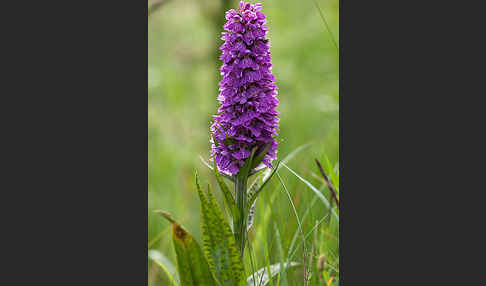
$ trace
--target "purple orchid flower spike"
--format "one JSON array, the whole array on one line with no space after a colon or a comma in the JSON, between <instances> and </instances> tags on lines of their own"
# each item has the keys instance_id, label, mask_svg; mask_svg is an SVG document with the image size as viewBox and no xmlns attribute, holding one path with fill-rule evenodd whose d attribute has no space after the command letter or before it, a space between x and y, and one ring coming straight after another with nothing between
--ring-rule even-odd
<instances>
[{"instance_id":1,"label":"purple orchid flower spike","mask_svg":"<svg viewBox=\"0 0 486 286\"><path fill-rule=\"evenodd\" d=\"M278 92L271 69L270 43L266 36L268 31L265 15L260 11L262 7L260 3L252 4L241 1L237 11L233 9L226 12L227 21L223 28L227 31L222 33L222 38L225 42L221 47L222 53L220 58L223 62L221 69L222 79L220 83L220 92L218 99L220 106L211 126L211 131L213 135L211 154L214 158L220 171L227 174L237 174L253 149L257 147L255 156L264 151L270 143L268 150L262 161L268 168L273 168L272 161L276 159L277 148L278 144L274 138L278 133L279 112L275 110L279 102L276 97Z\"/></svg>"}]
</instances>

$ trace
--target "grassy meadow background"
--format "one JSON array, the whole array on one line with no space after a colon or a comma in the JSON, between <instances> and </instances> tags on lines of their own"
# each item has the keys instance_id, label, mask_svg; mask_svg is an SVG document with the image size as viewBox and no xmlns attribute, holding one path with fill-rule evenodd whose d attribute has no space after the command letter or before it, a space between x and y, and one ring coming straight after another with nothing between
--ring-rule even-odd
<instances>
[{"instance_id":1,"label":"grassy meadow background","mask_svg":"<svg viewBox=\"0 0 486 286\"><path fill-rule=\"evenodd\" d=\"M210 183L223 207L222 201L213 173L200 162L199 155L207 160L209 156L209 128L211 119L218 107L217 100L220 62L218 58L225 9L237 7L239 1L215 0L165 0L156 10L150 11L148 22L148 156L148 248L159 251L175 264L175 257L168 222L152 212L157 209L168 211L201 243L200 214L199 202L195 187L194 172L198 171L204 184ZM297 149L286 164L321 191L326 198L330 198L328 189L320 177L313 158L317 158L325 165L324 153L329 158L331 168L326 167L327 172L338 169L339 154L339 88L339 54L332 37L338 42L339 34L339 0L264 0L251 3L261 2L268 22L273 70L279 90L280 129L278 158L283 159ZM310 253L314 244L313 260L315 264L321 254L326 255L328 275L339 277L338 239L337 224L324 219L330 213L308 186L291 173L287 168L281 167L278 172L282 183L275 175L257 202L255 222L250 232L253 260L246 259L247 269L258 269L267 264L277 263L288 258L294 248L293 261L303 262L303 241L297 218L285 189L289 191L304 233L312 232L305 241L306 253ZM163 271L149 259L149 285L171 285ZM280 285L304 285L302 270L288 271L278 279ZM316 4L320 7L329 29L319 14ZM314 238L313 227L321 219ZM310 285L318 285L318 279L314 276Z\"/></svg>"}]
</instances>

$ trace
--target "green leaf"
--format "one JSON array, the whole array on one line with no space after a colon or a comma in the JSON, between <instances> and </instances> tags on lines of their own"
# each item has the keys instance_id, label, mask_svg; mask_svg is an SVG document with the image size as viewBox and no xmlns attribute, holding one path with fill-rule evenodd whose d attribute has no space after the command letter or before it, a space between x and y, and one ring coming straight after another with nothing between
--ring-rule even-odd
<instances>
[{"instance_id":1,"label":"green leaf","mask_svg":"<svg viewBox=\"0 0 486 286\"><path fill-rule=\"evenodd\" d=\"M213 160L213 168L217 181L224 196L225 200L226 203L231 211L234 220L237 221L239 216L239 213L236 206L234 198L230 190L223 180L219 171L217 167L216 160Z\"/></svg>"},{"instance_id":2,"label":"green leaf","mask_svg":"<svg viewBox=\"0 0 486 286\"><path fill-rule=\"evenodd\" d=\"M252 166L253 158L257 148L255 146L252 151L249 157L245 160L245 164L244 165L240 170L237 175L238 177L244 179L245 181L248 177L250 173L251 168L250 167Z\"/></svg>"},{"instance_id":3,"label":"green leaf","mask_svg":"<svg viewBox=\"0 0 486 286\"><path fill-rule=\"evenodd\" d=\"M240 253L236 245L235 239L231 230L213 195L210 187L208 185L208 193L206 197L200 185L199 178L196 171L196 181L197 191L200 198L201 206L201 216L203 240L203 245L204 253L207 259L210 268L216 278L222 286L238 286L244 283L244 269L240 259Z\"/></svg>"},{"instance_id":4,"label":"green leaf","mask_svg":"<svg viewBox=\"0 0 486 286\"><path fill-rule=\"evenodd\" d=\"M282 240L280 236L280 232L279 231L276 223L274 222L273 227L274 225L275 239L277 242L277 246L279 257L280 262L279 264L281 269L284 269L286 264L284 261L285 260L284 255L282 243ZM281 271L278 274L278 278L277 285L280 285L280 282L282 282L282 285L287 285L287 280L286 275L282 275ZM271 269L270 272L271 274Z\"/></svg>"},{"instance_id":5,"label":"green leaf","mask_svg":"<svg viewBox=\"0 0 486 286\"><path fill-rule=\"evenodd\" d=\"M248 206L251 207L255 201L257 197L262 190L278 169L280 162L281 161L277 161L277 163L274 167L269 176L268 177L267 175L262 184L258 189L258 190L253 193L248 202Z\"/></svg>"},{"instance_id":6,"label":"green leaf","mask_svg":"<svg viewBox=\"0 0 486 286\"><path fill-rule=\"evenodd\" d=\"M151 249L153 250L148 250L148 257L162 269L165 273L169 279L172 285L176 285L177 286L180 284L179 281L179 277L176 268L168 258L163 255L160 251Z\"/></svg>"},{"instance_id":7,"label":"green leaf","mask_svg":"<svg viewBox=\"0 0 486 286\"><path fill-rule=\"evenodd\" d=\"M264 267L260 269L256 272L251 275L247 278L247 286L251 286L255 285L264 286L268 284L271 279L281 271L281 267L280 263L276 263L278 264L274 264L269 267L270 271L270 275L269 277L268 267ZM288 268L300 266L300 264L296 262L289 262L291 263L287 263L283 264L283 271Z\"/></svg>"},{"instance_id":8,"label":"green leaf","mask_svg":"<svg viewBox=\"0 0 486 286\"><path fill-rule=\"evenodd\" d=\"M261 152L256 156L254 157L252 162L251 167L250 169L252 170L258 166L263 161L264 157L268 151L272 143L273 142L269 142L262 152Z\"/></svg>"},{"instance_id":9,"label":"green leaf","mask_svg":"<svg viewBox=\"0 0 486 286\"><path fill-rule=\"evenodd\" d=\"M182 286L215 286L217 285L214 279L211 275L208 262L205 258L201 248L195 239L179 224L168 213L161 211L155 211L159 214L164 217L170 222L172 223L172 234L174 246L177 258L177 263L180 280Z\"/></svg>"}]
</instances>

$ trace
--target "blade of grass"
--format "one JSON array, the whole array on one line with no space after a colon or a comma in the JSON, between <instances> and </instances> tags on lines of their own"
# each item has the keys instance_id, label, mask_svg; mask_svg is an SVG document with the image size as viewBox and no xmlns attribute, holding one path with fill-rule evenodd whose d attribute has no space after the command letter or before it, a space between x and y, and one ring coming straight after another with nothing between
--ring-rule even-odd
<instances>
[{"instance_id":1,"label":"blade of grass","mask_svg":"<svg viewBox=\"0 0 486 286\"><path fill-rule=\"evenodd\" d=\"M313 259L314 255L314 251L316 251L318 254L317 250L316 245L317 247L317 240L318 226L318 222L316 219L315 224L314 234L313 243L313 247L312 247L310 263L313 273L317 273L317 266L315 262L313 263L312 257ZM318 279L317 275L312 275L317 279L314 279L314 281L318 281Z\"/></svg>"},{"instance_id":2,"label":"blade of grass","mask_svg":"<svg viewBox=\"0 0 486 286\"><path fill-rule=\"evenodd\" d=\"M302 221L305 221L306 218L310 211L310 210L313 206L317 200L319 198L315 197L314 197L310 205L306 210L302 218ZM299 233L299 229L297 229L294 233L287 255L288 257L290 254L290 249L292 249L294 245L296 240Z\"/></svg>"},{"instance_id":3,"label":"blade of grass","mask_svg":"<svg viewBox=\"0 0 486 286\"><path fill-rule=\"evenodd\" d=\"M155 263L164 271L172 285L174 285L178 286L179 284L179 279L178 274L176 268L171 261L167 258L160 252L157 250L149 250L148 255L151 260Z\"/></svg>"},{"instance_id":4,"label":"blade of grass","mask_svg":"<svg viewBox=\"0 0 486 286\"><path fill-rule=\"evenodd\" d=\"M310 212L312 208L319 198L316 196L314 196L311 202L305 212L302 218L302 221L305 221ZM290 245L287 255L288 256L290 256L291 250L293 247L297 238L298 234L298 228L294 233L293 238ZM320 191L322 191L325 186L324 184L319 190Z\"/></svg>"},{"instance_id":5,"label":"blade of grass","mask_svg":"<svg viewBox=\"0 0 486 286\"><path fill-rule=\"evenodd\" d=\"M255 275L255 267L253 261L253 253L249 239L248 238L247 243L248 251L250 260L251 270L252 273L250 277L252 277L253 285L254 286L256 286L256 283L254 275ZM247 286L250 286L248 283L247 284ZM247 234L248 236L248 233Z\"/></svg>"},{"instance_id":6,"label":"blade of grass","mask_svg":"<svg viewBox=\"0 0 486 286\"><path fill-rule=\"evenodd\" d=\"M293 211L298 223L298 227L303 239L302 240L304 251L304 269L306 269L305 258L305 256L307 252L305 241L305 236L303 231L302 226L301 220L300 220L296 209L291 196L283 181L278 172L276 172L277 176L277 177L279 181L283 187L287 195L289 201L292 207ZM290 262L289 261L288 259L286 263ZM304 278L305 279L306 275Z\"/></svg>"},{"instance_id":7,"label":"blade of grass","mask_svg":"<svg viewBox=\"0 0 486 286\"><path fill-rule=\"evenodd\" d=\"M330 29L323 13L321 10L321 9L316 1L317 0L313 0L314 3L318 11L320 16L324 23L326 28L330 35L330 37L333 43L337 50L339 50L339 49L332 33Z\"/></svg>"},{"instance_id":8,"label":"blade of grass","mask_svg":"<svg viewBox=\"0 0 486 286\"><path fill-rule=\"evenodd\" d=\"M284 256L283 249L282 245L279 231L277 226L274 222L274 228L276 236L277 245L280 263L280 266L283 270L284 262ZM287 285L286 276L284 272L279 272L278 277L277 286L279 286L281 281L282 281L282 285ZM282 275L283 273L283 277L282 279Z\"/></svg>"},{"instance_id":9,"label":"blade of grass","mask_svg":"<svg viewBox=\"0 0 486 286\"><path fill-rule=\"evenodd\" d=\"M294 171L290 168L284 163L282 161L281 165L285 166L288 170L308 186L320 199L326 207L327 209L331 209L330 204L328 200L327 200L321 192L310 183L306 180L304 179ZM331 213L336 220L339 221L339 217L333 208L331 210Z\"/></svg>"},{"instance_id":10,"label":"blade of grass","mask_svg":"<svg viewBox=\"0 0 486 286\"><path fill-rule=\"evenodd\" d=\"M288 258L289 257L291 253L291 248L292 250L294 246L298 236L299 232L298 228L294 233L289 249L287 253ZM310 207L308 207L302 218L302 221L305 221L306 218L310 211L310 210L313 206L317 200L319 198L315 197L314 197L310 205Z\"/></svg>"},{"instance_id":11,"label":"blade of grass","mask_svg":"<svg viewBox=\"0 0 486 286\"><path fill-rule=\"evenodd\" d=\"M270 272L270 262L269 253L269 249L267 241L267 239L265 239L264 242L264 249L265 265L268 272L269 274ZM263 236L266 238L267 238L266 229L265 227L262 227L262 231L264 232ZM271 286L275 286L273 282L273 279L270 279L270 282ZM272 242L273 244L273 239Z\"/></svg>"},{"instance_id":12,"label":"blade of grass","mask_svg":"<svg viewBox=\"0 0 486 286\"><path fill-rule=\"evenodd\" d=\"M260 213L262 212L264 213L260 216L262 217L262 222L257 225L258 229L259 230L255 232L255 235L254 244L257 252L259 252L261 247L265 243L267 239L266 232L261 231L261 229L265 230L266 226L265 222L270 221L270 217L272 213L272 208L268 207L264 207L266 206L275 205L275 201L277 197L281 196L277 196L278 192L272 192L269 198L264 201L260 199ZM271 244L270 249L272 249L272 245ZM266 195L265 193L262 195Z\"/></svg>"},{"instance_id":13,"label":"blade of grass","mask_svg":"<svg viewBox=\"0 0 486 286\"><path fill-rule=\"evenodd\" d=\"M322 217L319 221L317 225L313 227L310 231L305 234L304 239L306 239L308 238L311 233L312 235L313 230L321 224L328 216L327 214L326 216ZM292 260L298 249L298 246L296 246L292 252L288 259L291 260Z\"/></svg>"}]
</instances>

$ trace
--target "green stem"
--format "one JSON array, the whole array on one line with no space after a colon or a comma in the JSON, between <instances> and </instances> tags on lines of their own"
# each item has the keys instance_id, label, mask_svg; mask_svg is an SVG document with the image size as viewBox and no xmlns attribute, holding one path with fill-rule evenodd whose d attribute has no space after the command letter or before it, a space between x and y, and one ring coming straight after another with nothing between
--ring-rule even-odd
<instances>
[{"instance_id":1,"label":"green stem","mask_svg":"<svg viewBox=\"0 0 486 286\"><path fill-rule=\"evenodd\" d=\"M235 189L236 205L239 211L239 216L235 222L234 220L234 228L235 238L241 254L241 258L243 261L246 238L246 234L247 221L246 217L247 201L247 178L241 178L240 176L236 176L235 181Z\"/></svg>"}]
</instances>

